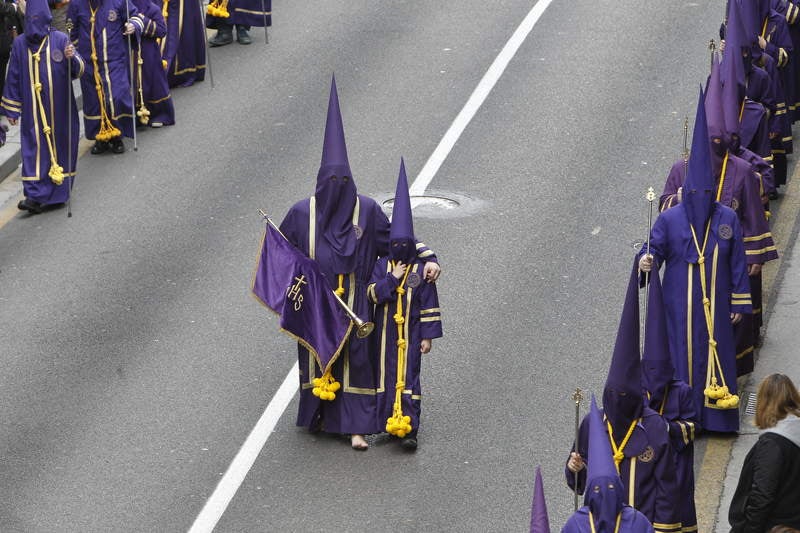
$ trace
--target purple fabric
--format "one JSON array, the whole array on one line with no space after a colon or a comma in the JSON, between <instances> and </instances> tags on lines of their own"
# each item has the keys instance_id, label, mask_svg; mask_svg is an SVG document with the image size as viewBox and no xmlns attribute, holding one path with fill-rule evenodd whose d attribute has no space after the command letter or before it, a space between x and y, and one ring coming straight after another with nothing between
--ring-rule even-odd
<instances>
[{"instance_id":1,"label":"purple fabric","mask_svg":"<svg viewBox=\"0 0 800 533\"><path fill-rule=\"evenodd\" d=\"M32 93L33 78L29 63L31 55L39 49L39 43L32 43L27 39L15 39L11 51L2 101L2 113L10 118L19 119L23 126L20 130L23 186L26 197L46 205L64 203L68 198L77 163L79 132L78 111L68 74L78 78L82 70L83 61L78 54L69 61L63 54L69 42L68 37L59 31L50 30L39 67L39 77L42 84L42 101L55 144L58 163L62 168L66 177L61 185L55 185L48 176L51 166L50 152L46 137L42 131L41 117ZM71 141L69 136L71 124Z\"/></svg>"},{"instance_id":2,"label":"purple fabric","mask_svg":"<svg viewBox=\"0 0 800 533\"><path fill-rule=\"evenodd\" d=\"M614 349L603 394L603 405L606 415L611 423L615 438L621 442L632 421L640 417L643 405L642 396L639 331L639 307L638 292L639 288L637 262L634 261L631 271L622 314L619 325Z\"/></svg>"},{"instance_id":3,"label":"purple fabric","mask_svg":"<svg viewBox=\"0 0 800 533\"><path fill-rule=\"evenodd\" d=\"M102 0L96 12L94 35L98 56L97 60L106 109L112 124L120 130L125 137L133 137L133 110L130 87L130 75L128 37L123 35L126 16L138 19L134 25L138 34L148 22L138 15L138 10L131 0ZM95 87L94 66L91 58L91 0L72 0L69 5L67 17L74 24L70 36L81 56L85 58L86 70L81 79L85 134L87 139L94 139L100 129L100 105L99 94Z\"/></svg>"},{"instance_id":4,"label":"purple fabric","mask_svg":"<svg viewBox=\"0 0 800 533\"><path fill-rule=\"evenodd\" d=\"M404 162L401 157L401 163L392 212L392 217L390 233L390 256L392 260L408 263L416 256L412 211Z\"/></svg>"},{"instance_id":5,"label":"purple fabric","mask_svg":"<svg viewBox=\"0 0 800 533\"><path fill-rule=\"evenodd\" d=\"M567 521L561 531L563 533L653 533L654 529L651 523L644 515L633 508L627 505L621 510L620 527L615 531L613 523L610 529L600 528L596 526L593 530L589 520L589 511L588 507L583 507L577 510Z\"/></svg>"},{"instance_id":6,"label":"purple fabric","mask_svg":"<svg viewBox=\"0 0 800 533\"><path fill-rule=\"evenodd\" d=\"M646 331L642 361L642 381L644 389L650 394L651 404L659 402L664 398L668 384L672 381L674 374L674 368L669 350L669 340L667 334L666 319L660 279L658 270L653 270L649 276L648 313L646 317Z\"/></svg>"},{"instance_id":7,"label":"purple fabric","mask_svg":"<svg viewBox=\"0 0 800 533\"><path fill-rule=\"evenodd\" d=\"M767 111L765 105L747 98L745 102L740 125L740 142L741 146L750 150L763 158L771 155L768 133Z\"/></svg>"},{"instance_id":8,"label":"purple fabric","mask_svg":"<svg viewBox=\"0 0 800 533\"><path fill-rule=\"evenodd\" d=\"M135 73L135 86L137 106L137 112L141 103L138 91L140 83L142 90L141 96L145 106L150 113L148 125L155 122L164 125L173 125L175 121L175 114L168 83L166 73L163 67L159 39L166 35L167 27L163 17L162 10L150 0L132 0L141 14L149 20L141 36L137 40L135 50L142 60L141 71L142 75L140 80L138 68Z\"/></svg>"},{"instance_id":9,"label":"purple fabric","mask_svg":"<svg viewBox=\"0 0 800 533\"><path fill-rule=\"evenodd\" d=\"M163 59L167 61L168 86L173 87L185 87L204 80L206 69L205 32L200 4L199 0L168 0L167 35L162 42L163 48Z\"/></svg>"},{"instance_id":10,"label":"purple fabric","mask_svg":"<svg viewBox=\"0 0 800 533\"><path fill-rule=\"evenodd\" d=\"M289 242L272 226L268 225L264 237L261 254L256 269L252 290L256 297L265 305L281 316L280 327L310 350L322 370L327 370L338 356L350 332L351 322L337 302L316 262L307 257Z\"/></svg>"},{"instance_id":11,"label":"purple fabric","mask_svg":"<svg viewBox=\"0 0 800 533\"><path fill-rule=\"evenodd\" d=\"M348 273L354 269L356 259L357 235L352 222L352 216L357 194L356 187L349 165L344 133L337 92L335 78L332 78L321 162L318 173L315 194L317 209L317 225L318 233L327 243L332 254L331 259L333 270L337 273Z\"/></svg>"},{"instance_id":12,"label":"purple fabric","mask_svg":"<svg viewBox=\"0 0 800 533\"><path fill-rule=\"evenodd\" d=\"M230 14L229 18L221 18L208 15L206 18L206 26L209 28L218 28L220 24L249 26L254 27L264 27L265 23L265 18L264 14L266 13L266 26L272 26L272 17L271 0L230 0L226 8Z\"/></svg>"},{"instance_id":13,"label":"purple fabric","mask_svg":"<svg viewBox=\"0 0 800 533\"><path fill-rule=\"evenodd\" d=\"M550 533L550 528L545 498L540 468L538 465L536 469L534 488L534 493L532 505L530 528L530 533Z\"/></svg>"},{"instance_id":14,"label":"purple fabric","mask_svg":"<svg viewBox=\"0 0 800 533\"><path fill-rule=\"evenodd\" d=\"M601 530L613 531L616 522L616 518L624 505L625 495L624 488L615 466L613 458L613 454L605 424L596 403L594 396L592 396L589 415L589 443L588 456L592 458L587 464L587 490L585 490L584 503L592 512L597 526Z\"/></svg>"},{"instance_id":15,"label":"purple fabric","mask_svg":"<svg viewBox=\"0 0 800 533\"><path fill-rule=\"evenodd\" d=\"M714 178L712 173L711 156L709 141L709 131L706 121L706 111L702 89L699 95L688 168L688 175L684 181L682 195L682 204L688 217L689 222L701 240L713 206ZM714 88L714 83L708 85Z\"/></svg>"},{"instance_id":16,"label":"purple fabric","mask_svg":"<svg viewBox=\"0 0 800 533\"><path fill-rule=\"evenodd\" d=\"M45 0L32 0L26 4L24 27L24 33L26 41L32 45L41 43L42 39L49 34L52 17L48 4Z\"/></svg>"}]
</instances>

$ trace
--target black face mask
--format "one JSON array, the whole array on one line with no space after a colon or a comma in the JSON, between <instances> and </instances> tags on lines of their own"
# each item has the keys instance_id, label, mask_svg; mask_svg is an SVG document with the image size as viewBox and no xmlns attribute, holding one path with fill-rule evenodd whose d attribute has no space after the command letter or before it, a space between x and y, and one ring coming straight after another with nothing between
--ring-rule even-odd
<instances>
[{"instance_id":1,"label":"black face mask","mask_svg":"<svg viewBox=\"0 0 800 533\"><path fill-rule=\"evenodd\" d=\"M712 137L710 145L712 152L719 157L724 156L728 148L728 146L725 140L719 137Z\"/></svg>"}]
</instances>

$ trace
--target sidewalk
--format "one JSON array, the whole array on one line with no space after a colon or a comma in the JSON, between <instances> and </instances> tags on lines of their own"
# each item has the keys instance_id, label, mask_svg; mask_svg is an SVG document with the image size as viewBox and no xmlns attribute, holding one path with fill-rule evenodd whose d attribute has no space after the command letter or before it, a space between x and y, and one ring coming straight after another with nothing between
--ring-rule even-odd
<instances>
[{"instance_id":1,"label":"sidewalk","mask_svg":"<svg viewBox=\"0 0 800 533\"><path fill-rule=\"evenodd\" d=\"M770 374L778 372L788 375L796 384L800 384L800 350L796 337L800 304L800 250L794 246L798 230L798 206L800 202L800 165L795 164L793 175L780 201L780 212L777 216L773 231L781 256L772 284L768 286L765 272L765 291L769 289L768 300L764 303L766 330L761 348L757 352L754 372L748 377L740 393L741 404L744 408L741 412L741 431L732 446L731 455L725 475L722 495L716 521L715 533L729 533L728 512L745 457L759 436L759 430L753 424L757 388L763 378Z\"/></svg>"}]
</instances>

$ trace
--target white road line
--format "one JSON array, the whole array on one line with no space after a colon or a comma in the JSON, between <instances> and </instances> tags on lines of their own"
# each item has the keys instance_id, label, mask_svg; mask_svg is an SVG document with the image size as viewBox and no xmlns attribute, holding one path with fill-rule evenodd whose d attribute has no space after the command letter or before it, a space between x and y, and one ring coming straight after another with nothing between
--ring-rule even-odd
<instances>
[{"instance_id":1,"label":"white road line","mask_svg":"<svg viewBox=\"0 0 800 533\"><path fill-rule=\"evenodd\" d=\"M189 531L191 533L211 533L239 488L283 413L294 396L298 388L298 380L299 366L297 361L287 375L279 389L252 430L213 493L197 517Z\"/></svg>"},{"instance_id":2,"label":"white road line","mask_svg":"<svg viewBox=\"0 0 800 533\"><path fill-rule=\"evenodd\" d=\"M459 138L487 97L524 41L548 6L553 0L539 0L534 6L519 26L493 62L453 122L409 189L412 197L422 195L425 191Z\"/></svg>"},{"instance_id":3,"label":"white road line","mask_svg":"<svg viewBox=\"0 0 800 533\"><path fill-rule=\"evenodd\" d=\"M298 364L296 363L269 404L191 527L188 533L211 533L237 491L298 388ZM552 0L539 0L518 27L484 75L479 83L412 184L409 188L411 196L418 196L423 194L457 141L499 79L518 50Z\"/></svg>"}]
</instances>

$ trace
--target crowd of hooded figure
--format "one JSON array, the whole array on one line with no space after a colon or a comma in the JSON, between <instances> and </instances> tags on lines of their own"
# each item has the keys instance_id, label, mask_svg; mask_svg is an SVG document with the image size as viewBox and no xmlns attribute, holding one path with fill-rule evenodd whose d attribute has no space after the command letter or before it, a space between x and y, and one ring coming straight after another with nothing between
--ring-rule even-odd
<instances>
[{"instance_id":1,"label":"crowd of hooded figure","mask_svg":"<svg viewBox=\"0 0 800 533\"><path fill-rule=\"evenodd\" d=\"M0 25L6 27L0 33L0 68L6 76L0 78L0 146L10 125L21 124L20 136L24 198L17 207L32 214L67 203L76 175L80 129L78 108L72 82L80 78L84 136L93 142L91 154L125 153L124 137L136 139L137 129L158 128L175 124L175 112L170 88L189 86L204 79L207 68L207 45L219 46L228 42L223 38L235 24L241 28L238 37L241 44L251 43L246 27L271 25L271 0L214 0L205 9L201 0L76 0L50 5L44 0L0 1ZM217 35L206 42L206 28L217 28Z\"/></svg>"},{"instance_id":2,"label":"crowd of hooded figure","mask_svg":"<svg viewBox=\"0 0 800 533\"><path fill-rule=\"evenodd\" d=\"M698 98L691 145L671 168L658 204L660 212L642 249L634 260L616 342L602 398L602 410L595 405L583 421L565 467L566 484L578 494L584 493L584 503L561 530L565 532L690 532L698 530L694 494L694 441L700 431L727 434L738 432L741 408L736 379L752 372L762 327L762 265L778 256L770 229L770 201L776 199L787 178L787 155L792 152L792 125L800 116L800 3L793 0L729 0L720 30L720 51L711 46L710 74ZM773 467L769 486L753 472L740 485L729 513L733 533L800 530L800 491L788 488ZM784 446L771 444L772 462L796 471L800 453L800 399L792 384L779 402L766 401L777 414L762 429L770 428L781 422L794 425ZM543 493L538 474L530 531L550 531L541 505ZM646 313L640 326L639 291L645 290ZM640 327L645 341L640 345Z\"/></svg>"}]
</instances>

